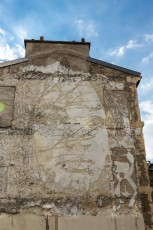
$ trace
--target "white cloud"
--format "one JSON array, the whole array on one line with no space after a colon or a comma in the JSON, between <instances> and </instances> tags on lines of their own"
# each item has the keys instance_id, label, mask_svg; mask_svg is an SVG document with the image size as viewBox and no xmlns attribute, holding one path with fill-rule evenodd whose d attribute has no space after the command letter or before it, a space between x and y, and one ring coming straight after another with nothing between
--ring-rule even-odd
<instances>
[{"instance_id":1,"label":"white cloud","mask_svg":"<svg viewBox=\"0 0 153 230\"><path fill-rule=\"evenodd\" d=\"M24 56L25 51L22 46L21 46L18 44L17 44L13 47L12 47L8 44L2 44L4 45L0 45L0 59L1 63L3 61L13 60Z\"/></svg>"},{"instance_id":2,"label":"white cloud","mask_svg":"<svg viewBox=\"0 0 153 230\"><path fill-rule=\"evenodd\" d=\"M120 47L119 47L114 50L109 54L112 56L118 56L119 57L124 56L125 52L125 48L126 47L122 46Z\"/></svg>"},{"instance_id":3,"label":"white cloud","mask_svg":"<svg viewBox=\"0 0 153 230\"><path fill-rule=\"evenodd\" d=\"M28 34L26 30L27 29L24 29L20 26L16 26L14 29L16 35L20 40L23 44L24 39L27 38Z\"/></svg>"},{"instance_id":4,"label":"white cloud","mask_svg":"<svg viewBox=\"0 0 153 230\"><path fill-rule=\"evenodd\" d=\"M0 29L0 62L12 60L16 59L20 57L23 57L25 55L25 51L23 47L19 44L13 44L11 43L12 39L12 35L11 37L9 33L8 35L6 30L5 32L1 27Z\"/></svg>"},{"instance_id":5,"label":"white cloud","mask_svg":"<svg viewBox=\"0 0 153 230\"><path fill-rule=\"evenodd\" d=\"M5 31L1 28L0 29L0 35L4 36L5 35Z\"/></svg>"},{"instance_id":6,"label":"white cloud","mask_svg":"<svg viewBox=\"0 0 153 230\"><path fill-rule=\"evenodd\" d=\"M143 117L144 117L147 124L152 123L153 123L153 101L151 100L145 100L147 101L143 101L140 103L140 107L143 113Z\"/></svg>"},{"instance_id":7,"label":"white cloud","mask_svg":"<svg viewBox=\"0 0 153 230\"><path fill-rule=\"evenodd\" d=\"M86 21L82 19L78 19L74 21L74 26L75 24L77 31L78 29L79 35L79 36L86 37L88 38L93 36L97 36L98 34L96 30L96 26L93 22L89 20L90 21Z\"/></svg>"},{"instance_id":8,"label":"white cloud","mask_svg":"<svg viewBox=\"0 0 153 230\"><path fill-rule=\"evenodd\" d=\"M144 35L144 37L145 41L149 42L149 41L153 42L153 34L148 34Z\"/></svg>"},{"instance_id":9,"label":"white cloud","mask_svg":"<svg viewBox=\"0 0 153 230\"><path fill-rule=\"evenodd\" d=\"M139 43L135 40L132 40L128 41L128 42L126 46L127 49L131 49L138 48L142 47L144 45L141 43Z\"/></svg>"},{"instance_id":10,"label":"white cloud","mask_svg":"<svg viewBox=\"0 0 153 230\"><path fill-rule=\"evenodd\" d=\"M143 45L142 43L138 43L136 40L129 40L126 45L119 47L118 47L112 51L110 53L111 56L114 56L121 57L125 55L126 50L131 49L139 48L143 46Z\"/></svg>"},{"instance_id":11,"label":"white cloud","mask_svg":"<svg viewBox=\"0 0 153 230\"><path fill-rule=\"evenodd\" d=\"M144 64L148 63L150 60L151 59L153 58L153 52L150 53L150 54L142 59L141 62Z\"/></svg>"},{"instance_id":12,"label":"white cloud","mask_svg":"<svg viewBox=\"0 0 153 230\"><path fill-rule=\"evenodd\" d=\"M149 55L147 56L143 58L142 58L141 62L144 64L147 64L153 57L153 52L149 53L151 54L147 54ZM153 34L145 34L144 37L144 41L147 42L153 42Z\"/></svg>"},{"instance_id":13,"label":"white cloud","mask_svg":"<svg viewBox=\"0 0 153 230\"><path fill-rule=\"evenodd\" d=\"M140 86L140 90L141 88L142 92L147 92L151 90L153 91L153 79L149 80L145 80L147 81L141 83Z\"/></svg>"},{"instance_id":14,"label":"white cloud","mask_svg":"<svg viewBox=\"0 0 153 230\"><path fill-rule=\"evenodd\" d=\"M16 50L17 56L24 56L25 54L25 50L21 45L17 44L16 43L16 47L17 51Z\"/></svg>"},{"instance_id":15,"label":"white cloud","mask_svg":"<svg viewBox=\"0 0 153 230\"><path fill-rule=\"evenodd\" d=\"M153 135L153 101L149 100L147 100L140 103L140 108L142 112L142 118L144 121L144 136L146 151L147 159L153 162L153 137L152 139Z\"/></svg>"}]
</instances>

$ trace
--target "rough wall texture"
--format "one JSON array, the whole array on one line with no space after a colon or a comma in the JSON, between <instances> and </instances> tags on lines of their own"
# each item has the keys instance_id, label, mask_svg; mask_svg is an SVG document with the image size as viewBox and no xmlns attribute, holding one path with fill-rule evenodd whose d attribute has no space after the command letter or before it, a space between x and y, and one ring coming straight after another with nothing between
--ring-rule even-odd
<instances>
[{"instance_id":1,"label":"rough wall texture","mask_svg":"<svg viewBox=\"0 0 153 230\"><path fill-rule=\"evenodd\" d=\"M132 230L145 229L144 220L146 225L146 229L150 229L152 225L151 208L152 201L144 149L142 129L143 125L140 119L136 88L139 77L87 61L87 51L79 47L75 51L75 46L61 46L49 49L44 43L42 51L32 55L32 51L37 50L41 51L41 43L34 48L31 43L27 48L29 55L29 61L0 68L0 140L1 144L0 157L0 210L2 214L0 215L1 229L5 229L10 224L9 229L33 229L33 225L38 229L46 230L55 229L98 229L128 229ZM31 226L27 221L31 220Z\"/></svg>"}]
</instances>

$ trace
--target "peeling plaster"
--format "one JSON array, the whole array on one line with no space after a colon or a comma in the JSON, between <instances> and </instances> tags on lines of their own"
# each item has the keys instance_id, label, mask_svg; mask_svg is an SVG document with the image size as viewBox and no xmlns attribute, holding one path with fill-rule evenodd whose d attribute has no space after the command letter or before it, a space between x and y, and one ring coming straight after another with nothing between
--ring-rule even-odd
<instances>
[{"instance_id":1,"label":"peeling plaster","mask_svg":"<svg viewBox=\"0 0 153 230\"><path fill-rule=\"evenodd\" d=\"M131 194L127 190L126 184L124 187L125 191L124 192L122 191L121 193L121 182L124 180L126 180L129 184L131 187L133 191L132 193L132 197L130 200L129 205L129 207L133 207L137 194L137 187L135 183L132 178L132 177L134 170L134 158L132 154L131 155L130 150L128 150L127 157L128 161L129 159L129 164L128 162L114 161L114 174L118 181L118 182L115 188L115 193L119 198L122 195L126 197L130 196Z\"/></svg>"},{"instance_id":2,"label":"peeling plaster","mask_svg":"<svg viewBox=\"0 0 153 230\"><path fill-rule=\"evenodd\" d=\"M64 74L77 75L81 75L82 73L81 71L74 71L71 69L66 68L66 67L61 65L59 61L58 61L54 63L46 66L44 67L45 66L40 66L30 65L21 69L23 70L21 71L26 72L40 72L46 74L52 74L59 73ZM85 77L90 76L90 73L83 73L84 75Z\"/></svg>"},{"instance_id":3,"label":"peeling plaster","mask_svg":"<svg viewBox=\"0 0 153 230\"><path fill-rule=\"evenodd\" d=\"M142 133L142 128L131 128L131 116L130 103L127 97L128 92L126 87L125 74L118 73L114 73L115 70L97 66L93 67L92 71L87 67L82 70L78 71L61 65L58 60L54 63L45 65L41 59L34 65L22 65L9 69L3 71L1 85L4 86L12 86L16 87L14 104L14 112L12 126L6 130L0 130L1 143L0 162L1 166L0 170L3 177L0 196L4 198L2 206L6 212L16 213L20 210L24 210L45 215L47 221L48 216L77 216L81 214L99 215L101 213L127 213L133 208L134 212L139 212L139 206L136 209L138 188L136 175L135 144L134 133L141 137ZM12 198L11 202L6 199L6 196ZM45 222L48 229L48 222ZM38 61L34 59L34 64ZM8 206L5 203L10 202ZM90 71L84 72L85 69Z\"/></svg>"}]
</instances>

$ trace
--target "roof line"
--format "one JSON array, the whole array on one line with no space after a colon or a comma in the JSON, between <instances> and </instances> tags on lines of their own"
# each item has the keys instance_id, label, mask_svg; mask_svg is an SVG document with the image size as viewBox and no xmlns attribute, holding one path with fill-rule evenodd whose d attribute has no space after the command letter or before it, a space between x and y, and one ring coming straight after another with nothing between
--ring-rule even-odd
<instances>
[{"instance_id":1,"label":"roof line","mask_svg":"<svg viewBox=\"0 0 153 230\"><path fill-rule=\"evenodd\" d=\"M94 58L88 57L87 60L91 62L99 64L105 66L109 68L113 68L113 69L117 70L130 74L141 77L141 73L136 71L131 70L126 68L115 65L104 61L99 60Z\"/></svg>"},{"instance_id":2,"label":"roof line","mask_svg":"<svg viewBox=\"0 0 153 230\"><path fill-rule=\"evenodd\" d=\"M43 40L28 39L25 39L24 41L25 47L26 49L26 43L32 42L33 43L53 43L64 44L68 44L79 45L77 44L82 45L88 45L89 46L89 50L90 48L91 43L89 42L84 42L70 41L57 41Z\"/></svg>"},{"instance_id":3,"label":"roof line","mask_svg":"<svg viewBox=\"0 0 153 230\"><path fill-rule=\"evenodd\" d=\"M98 64L105 66L109 68L113 68L113 69L117 70L130 74L141 77L141 73L136 71L135 71L122 67L106 62L93 58L89 57L88 56L87 61L88 61ZM0 63L0 68L8 66L17 64L29 61L29 59L25 57L26 58L22 58L10 61Z\"/></svg>"},{"instance_id":4,"label":"roof line","mask_svg":"<svg viewBox=\"0 0 153 230\"><path fill-rule=\"evenodd\" d=\"M22 58L14 60L4 62L0 63L0 68L8 66L17 64L29 61L29 59L25 57L26 58Z\"/></svg>"}]
</instances>

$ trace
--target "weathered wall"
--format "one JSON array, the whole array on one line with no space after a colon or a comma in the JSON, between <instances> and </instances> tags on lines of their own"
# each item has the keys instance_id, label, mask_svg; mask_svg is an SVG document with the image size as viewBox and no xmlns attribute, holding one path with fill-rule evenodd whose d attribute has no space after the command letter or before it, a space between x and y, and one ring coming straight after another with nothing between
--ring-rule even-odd
<instances>
[{"instance_id":1,"label":"weathered wall","mask_svg":"<svg viewBox=\"0 0 153 230\"><path fill-rule=\"evenodd\" d=\"M19 229L26 220L26 216L21 218L21 226L15 218L20 218L18 213L31 213L32 223L38 218L35 214L40 215L42 219L42 229L52 229L45 218L55 218L55 229L72 229L71 224L77 229L89 229L89 225L93 229L101 229L104 222L108 217L108 230L112 225L112 229L129 229L127 223L130 223L130 229L144 229L143 225L139 226L143 219L141 210L141 198L140 193L145 194L145 189L149 189L148 175L146 170L142 131L142 123L140 119L136 90L136 84L139 79L135 76L131 76L119 71L104 67L93 63L87 62L85 57L80 56L70 49L59 55L55 50L32 56L28 62L0 68L0 99L3 99L4 89L11 89L13 93L8 93L6 99L12 102L10 117L5 120L9 121L6 129L1 124L0 135L1 146L0 157L1 186L0 191L0 208L2 213L13 214L14 216L1 215L1 222L5 222L14 219L17 227L10 227L10 229ZM0 119L5 110L10 109L5 101L1 101L5 108L0 113ZM74 217L78 219L78 226L72 221ZM149 216L148 226L151 226L151 216ZM151 211L145 210L146 215L150 215ZM91 216L95 216L91 224ZM143 167L143 173L138 167ZM139 157L143 158L143 161L139 161ZM148 197L145 197L149 205ZM99 225L95 226L98 220ZM31 229L29 226L24 229ZM84 220L81 216L85 215Z\"/></svg>"}]
</instances>

